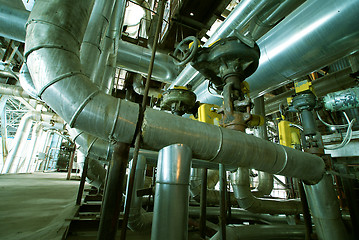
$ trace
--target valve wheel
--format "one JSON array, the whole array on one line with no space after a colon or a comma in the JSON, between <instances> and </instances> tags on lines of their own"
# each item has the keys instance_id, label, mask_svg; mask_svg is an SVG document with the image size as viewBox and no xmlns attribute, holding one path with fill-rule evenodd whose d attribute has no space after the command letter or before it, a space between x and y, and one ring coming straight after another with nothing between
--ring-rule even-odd
<instances>
[{"instance_id":1,"label":"valve wheel","mask_svg":"<svg viewBox=\"0 0 359 240\"><path fill-rule=\"evenodd\" d=\"M194 57L198 49L198 42L197 38L193 36L188 36L190 37L187 37L180 42L176 48L173 54L176 59L174 62L174 64L178 66L182 66L186 64L191 61ZM190 46L192 47L188 47L190 43L194 43Z\"/></svg>"}]
</instances>

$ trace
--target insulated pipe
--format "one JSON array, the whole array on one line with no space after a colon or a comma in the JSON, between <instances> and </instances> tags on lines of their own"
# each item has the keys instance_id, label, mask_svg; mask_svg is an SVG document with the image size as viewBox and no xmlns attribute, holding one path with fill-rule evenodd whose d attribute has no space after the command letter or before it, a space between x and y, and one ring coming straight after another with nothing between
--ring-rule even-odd
<instances>
[{"instance_id":1,"label":"insulated pipe","mask_svg":"<svg viewBox=\"0 0 359 240\"><path fill-rule=\"evenodd\" d=\"M128 228L133 231L137 231L141 232L148 231L151 229L152 224L153 212L146 212L142 207L142 197L137 197L137 190L143 189L144 185L146 165L146 158L139 154L138 159L136 166L136 173L134 183L134 188L132 194L130 210L128 222ZM128 174L127 185L126 189L128 189L128 186L130 174ZM129 168L133 168L131 160ZM128 190L125 191L128 192Z\"/></svg>"},{"instance_id":2,"label":"insulated pipe","mask_svg":"<svg viewBox=\"0 0 359 240\"><path fill-rule=\"evenodd\" d=\"M82 68L84 72L94 83L96 85L100 88L101 82L101 78L99 83L97 78L95 78L97 67L98 60L100 56L101 52L101 45L104 37L107 31L112 12L114 6L115 0L95 0L91 15L89 19L88 26L85 33L81 47L80 55L80 59L82 64Z\"/></svg>"},{"instance_id":3,"label":"insulated pipe","mask_svg":"<svg viewBox=\"0 0 359 240\"><path fill-rule=\"evenodd\" d=\"M100 138L114 140L127 143L132 143L138 119L139 108L137 104L115 98L100 92L81 71L81 66L78 55L79 47L84 31L84 27L87 22L91 2L83 0L76 1L68 0L58 0L49 2L42 0L37 0L33 9L27 27L27 38L25 46L25 54L30 72L38 92L42 99L62 117L72 127L78 128ZM246 134L183 118L148 108L145 113L142 129L143 147L158 150L170 144L181 143L188 145L192 149L194 157L212 162L252 168L266 172L314 181L319 181L324 173L324 164L321 158L313 155L265 141ZM66 99L66 101L59 101L59 99Z\"/></svg>"},{"instance_id":4,"label":"insulated pipe","mask_svg":"<svg viewBox=\"0 0 359 240\"><path fill-rule=\"evenodd\" d=\"M3 95L8 95L18 97L27 98L31 98L31 97L27 92L26 93L22 87L13 85L0 83L0 94Z\"/></svg>"},{"instance_id":5,"label":"insulated pipe","mask_svg":"<svg viewBox=\"0 0 359 240\"><path fill-rule=\"evenodd\" d=\"M305 191L307 196L308 202L311 212L316 230L319 240L330 240L349 239L348 233L345 227L344 223L342 219L339 205L337 195L334 190L332 177L328 174L326 174L319 183L315 185L305 185Z\"/></svg>"},{"instance_id":6,"label":"insulated pipe","mask_svg":"<svg viewBox=\"0 0 359 240\"><path fill-rule=\"evenodd\" d=\"M21 42L24 42L25 36L25 27L28 16L29 16L29 12L24 9L14 8L12 4L8 3L11 1L7 0L0 0L0 36L11 39Z\"/></svg>"},{"instance_id":7,"label":"insulated pipe","mask_svg":"<svg viewBox=\"0 0 359 240\"><path fill-rule=\"evenodd\" d=\"M136 93L140 95L144 95L145 89L145 87L142 82L142 76L140 75L138 75L134 77L133 84L133 89ZM157 98L161 93L161 90L153 88L150 88L148 94L148 96L155 97Z\"/></svg>"},{"instance_id":8,"label":"insulated pipe","mask_svg":"<svg viewBox=\"0 0 359 240\"><path fill-rule=\"evenodd\" d=\"M119 44L118 44L120 37L122 33L122 29L127 1L125 0L116 0L109 27L106 34L104 41L103 51L101 53L97 67L95 78L100 83L100 89L109 94L113 88L114 77L116 69L116 62Z\"/></svg>"},{"instance_id":9,"label":"insulated pipe","mask_svg":"<svg viewBox=\"0 0 359 240\"><path fill-rule=\"evenodd\" d=\"M40 100L38 96L33 82L30 74L26 63L23 63L23 64L20 70L19 79L20 84L23 89L29 95L33 98Z\"/></svg>"},{"instance_id":10,"label":"insulated pipe","mask_svg":"<svg viewBox=\"0 0 359 240\"><path fill-rule=\"evenodd\" d=\"M302 205L300 201L296 200L285 200L263 199L257 198L253 196L250 190L249 175L248 169L244 168L238 168L237 172L231 174L230 178L234 193L240 207L251 212L259 213L280 214L284 214L293 215L298 214L302 212Z\"/></svg>"},{"instance_id":11,"label":"insulated pipe","mask_svg":"<svg viewBox=\"0 0 359 240\"><path fill-rule=\"evenodd\" d=\"M238 33L242 30L244 26L266 6L270 4L274 4L276 1L254 0L243 0L238 3L236 7L230 14L222 24L215 32L207 41L204 45L204 47L208 47L213 43L218 40L229 36L229 35ZM204 77L189 64L188 64L171 84L168 88L172 88L175 86L185 86L190 83L193 87L193 83L198 81Z\"/></svg>"},{"instance_id":12,"label":"insulated pipe","mask_svg":"<svg viewBox=\"0 0 359 240\"><path fill-rule=\"evenodd\" d=\"M133 72L141 74L147 74L149 62L150 62L152 50L133 44L120 40L119 43L119 50L117 56L117 66L123 69ZM179 73L179 67L175 66L173 62L173 58L166 54L165 53L157 52L155 58L153 71L152 78L158 81L167 83L171 83Z\"/></svg>"},{"instance_id":13,"label":"insulated pipe","mask_svg":"<svg viewBox=\"0 0 359 240\"><path fill-rule=\"evenodd\" d=\"M323 99L324 105L324 106L327 110L334 111L342 111L348 109L355 108L359 107L359 87L353 87L355 88L351 88L344 90L327 94Z\"/></svg>"},{"instance_id":14,"label":"insulated pipe","mask_svg":"<svg viewBox=\"0 0 359 240\"><path fill-rule=\"evenodd\" d=\"M305 235L305 230L304 226L300 225L296 225L292 226L282 224L284 225L247 225L228 227L226 229L227 235L227 239L234 240L239 240L243 239L250 240L255 240L259 239L264 240L277 240L281 239L286 240L300 240L304 239ZM210 240L217 240L221 239L218 231Z\"/></svg>"},{"instance_id":15,"label":"insulated pipe","mask_svg":"<svg viewBox=\"0 0 359 240\"><path fill-rule=\"evenodd\" d=\"M55 114L45 112L29 111L22 117L21 121L14 138L14 145L7 157L6 161L2 170L2 173L15 173L17 170L20 158L17 158L17 155L23 147L26 141L30 131L31 127L33 121L40 121L50 123L57 122L61 122L63 121L60 117Z\"/></svg>"},{"instance_id":16,"label":"insulated pipe","mask_svg":"<svg viewBox=\"0 0 359 240\"><path fill-rule=\"evenodd\" d=\"M192 156L192 151L188 146L181 144L173 144L160 150L158 163L156 183L156 189L154 207L153 223L152 226L151 239L162 239L181 240L188 239L188 206L190 169Z\"/></svg>"},{"instance_id":17,"label":"insulated pipe","mask_svg":"<svg viewBox=\"0 0 359 240\"><path fill-rule=\"evenodd\" d=\"M251 96L262 95L287 83L310 73L325 66L330 64L338 59L348 55L357 50L357 44L359 37L359 29L356 27L359 23L359 19L356 14L359 10L359 2L355 0L345 0L341 1L331 0L319 0L315 1L307 1L300 6L264 36L257 42L261 51L261 56L258 68L254 74L246 79L249 84L251 92ZM194 91L197 95L197 100L203 102L216 104L221 103L221 99L210 94L205 88L204 83Z\"/></svg>"}]
</instances>

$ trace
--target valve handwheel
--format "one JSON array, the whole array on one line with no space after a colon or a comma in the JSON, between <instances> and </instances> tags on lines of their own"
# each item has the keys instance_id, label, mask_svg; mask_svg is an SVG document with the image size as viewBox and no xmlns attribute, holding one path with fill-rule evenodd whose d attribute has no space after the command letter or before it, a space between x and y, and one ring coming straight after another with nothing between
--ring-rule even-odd
<instances>
[{"instance_id":1,"label":"valve handwheel","mask_svg":"<svg viewBox=\"0 0 359 240\"><path fill-rule=\"evenodd\" d=\"M191 61L194 57L198 49L198 42L197 38L193 36L188 36L190 37L187 37L180 42L176 48L173 54L176 59L174 62L174 64L178 66L182 66L186 64ZM189 47L190 43L192 45Z\"/></svg>"}]
</instances>

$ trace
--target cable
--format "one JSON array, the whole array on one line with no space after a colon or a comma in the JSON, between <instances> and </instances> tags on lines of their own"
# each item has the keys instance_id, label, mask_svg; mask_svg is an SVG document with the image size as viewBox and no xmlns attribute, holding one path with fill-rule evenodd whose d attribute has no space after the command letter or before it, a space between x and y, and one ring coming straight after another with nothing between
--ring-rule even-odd
<instances>
[{"instance_id":1,"label":"cable","mask_svg":"<svg viewBox=\"0 0 359 240\"><path fill-rule=\"evenodd\" d=\"M213 96L223 98L221 99L225 98L221 95L219 94L218 93L214 87L213 87L211 82L208 82L207 89L209 93ZM216 91L216 93L212 93L210 89L214 89L212 90Z\"/></svg>"},{"instance_id":2,"label":"cable","mask_svg":"<svg viewBox=\"0 0 359 240\"><path fill-rule=\"evenodd\" d=\"M325 125L329 127L332 127L340 129L342 128L346 128L350 125L348 124L338 125L333 125L325 122L321 117L317 111L317 113L318 119ZM350 120L349 122L348 119L348 118L345 112L344 113L344 114L349 124Z\"/></svg>"}]
</instances>

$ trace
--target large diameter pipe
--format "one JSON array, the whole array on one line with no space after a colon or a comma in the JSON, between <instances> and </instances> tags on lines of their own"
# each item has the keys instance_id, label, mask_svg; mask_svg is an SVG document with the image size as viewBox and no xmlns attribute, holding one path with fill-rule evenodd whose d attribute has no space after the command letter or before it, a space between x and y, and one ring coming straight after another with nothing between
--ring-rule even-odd
<instances>
[{"instance_id":1,"label":"large diameter pipe","mask_svg":"<svg viewBox=\"0 0 359 240\"><path fill-rule=\"evenodd\" d=\"M25 27L27 19L29 15L29 12L24 9L14 8L12 4L11 4L9 0L1 0L0 3L0 36L11 39L21 42L24 42L25 36Z\"/></svg>"},{"instance_id":2,"label":"large diameter pipe","mask_svg":"<svg viewBox=\"0 0 359 240\"><path fill-rule=\"evenodd\" d=\"M355 108L359 107L359 87L356 87L352 88L341 91L330 93L323 97L324 106L327 110L334 111L342 111L348 109Z\"/></svg>"},{"instance_id":3,"label":"large diameter pipe","mask_svg":"<svg viewBox=\"0 0 359 240\"><path fill-rule=\"evenodd\" d=\"M314 185L305 185L305 191L307 196L308 202L313 218L314 223L319 240L330 240L349 239L348 234L341 216L337 195L335 192L333 184L333 180L330 175L326 174L323 178L318 184Z\"/></svg>"},{"instance_id":4,"label":"large diameter pipe","mask_svg":"<svg viewBox=\"0 0 359 240\"><path fill-rule=\"evenodd\" d=\"M96 87L86 76L81 73L81 64L78 57L80 43L82 39L88 18L91 2L83 0L79 1L59 0L49 2L42 0L37 0L33 9L27 29L27 38L25 46L25 54L30 72L39 94L48 105L72 127L80 129L100 138L113 140L128 143L132 143L139 115L139 105L112 97L101 92ZM265 141L258 138L234 131L179 117L152 109L146 109L142 133L144 147L151 149L158 150L170 144L183 143L191 148L195 157L212 162L251 168L271 173L295 177L311 181L319 181L324 173L324 164L321 158L313 155ZM66 101L59 101L59 99L66 99Z\"/></svg>"},{"instance_id":5,"label":"large diameter pipe","mask_svg":"<svg viewBox=\"0 0 359 240\"><path fill-rule=\"evenodd\" d=\"M258 68L255 73L246 80L249 83L252 95L262 94L271 90L279 87L292 80L296 79L316 70L328 65L338 59L350 54L357 49L357 43L359 39L359 29L356 27L359 23L359 19L357 16L359 9L359 2L356 0L319 0L315 1L307 1L288 16L262 38L258 42L261 52L261 56Z\"/></svg>"},{"instance_id":6,"label":"large diameter pipe","mask_svg":"<svg viewBox=\"0 0 359 240\"><path fill-rule=\"evenodd\" d=\"M161 149L159 156L158 169L156 181L156 187L153 222L152 228L151 239L166 239L179 240L188 239L188 220L189 188L190 169L191 165L192 153L191 149L185 145L181 144L174 144Z\"/></svg>"},{"instance_id":7,"label":"large diameter pipe","mask_svg":"<svg viewBox=\"0 0 359 240\"><path fill-rule=\"evenodd\" d=\"M207 41L203 47L207 47L219 39L224 38L236 32L240 32L245 25L258 13L267 5L272 1L258 0L244 0L239 3L222 24L215 32ZM202 78L202 75L189 64L188 64L172 83L169 88L172 88L177 85L182 86L195 82Z\"/></svg>"},{"instance_id":8,"label":"large diameter pipe","mask_svg":"<svg viewBox=\"0 0 359 240\"><path fill-rule=\"evenodd\" d=\"M8 95L16 97L29 98L31 98L29 94L27 92L26 93L22 87L13 85L0 83L0 94L3 95Z\"/></svg>"}]
</instances>

